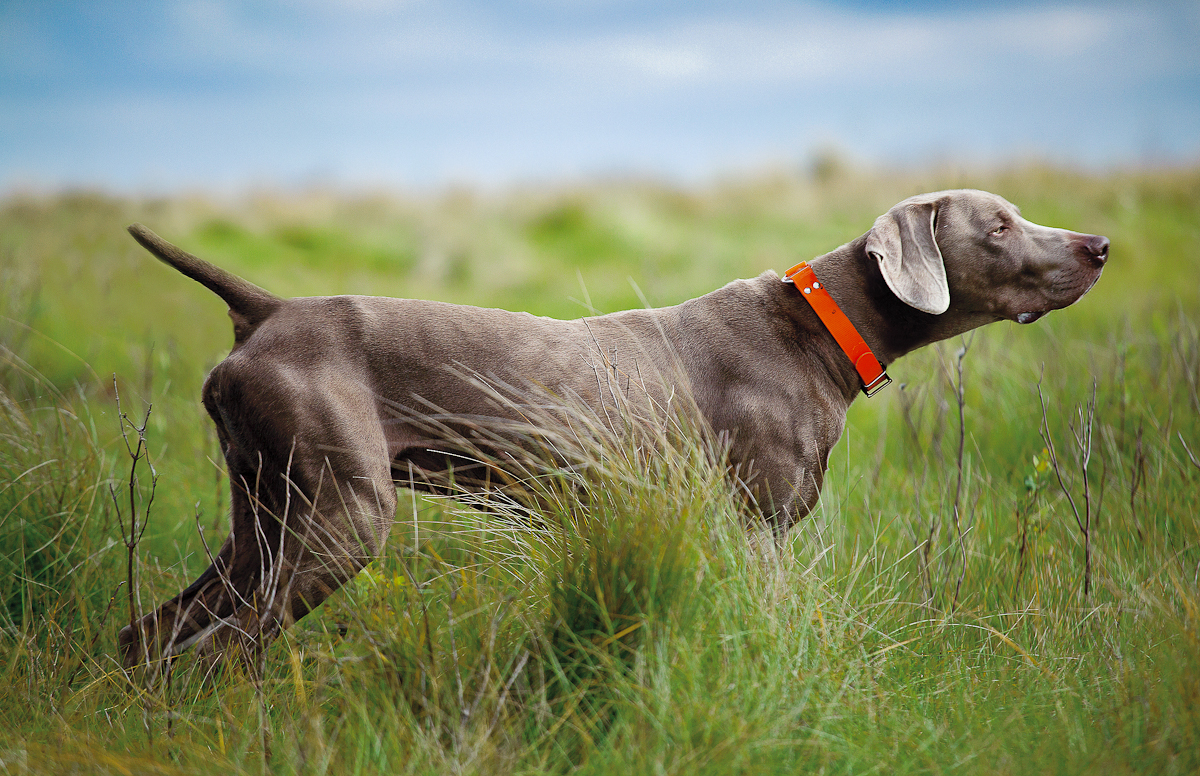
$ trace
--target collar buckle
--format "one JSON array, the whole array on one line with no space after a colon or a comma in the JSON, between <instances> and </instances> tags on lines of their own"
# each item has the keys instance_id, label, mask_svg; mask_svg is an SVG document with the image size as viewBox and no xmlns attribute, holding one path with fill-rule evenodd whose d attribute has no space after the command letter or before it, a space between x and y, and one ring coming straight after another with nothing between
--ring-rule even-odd
<instances>
[{"instance_id":1,"label":"collar buckle","mask_svg":"<svg viewBox=\"0 0 1200 776\"><path fill-rule=\"evenodd\" d=\"M883 372L873 381L869 384L865 384L862 388L863 393L869 398L875 395L892 383L892 380L886 372Z\"/></svg>"}]
</instances>

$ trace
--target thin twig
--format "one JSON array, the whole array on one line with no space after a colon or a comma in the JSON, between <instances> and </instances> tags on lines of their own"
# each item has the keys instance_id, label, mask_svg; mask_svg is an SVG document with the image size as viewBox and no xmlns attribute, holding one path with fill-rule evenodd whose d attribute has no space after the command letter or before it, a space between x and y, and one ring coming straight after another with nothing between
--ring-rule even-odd
<instances>
[{"instance_id":1,"label":"thin twig","mask_svg":"<svg viewBox=\"0 0 1200 776\"><path fill-rule=\"evenodd\" d=\"M964 359L975 337L961 337L962 345L956 355L957 382L954 386L959 422L958 448L956 457L957 475L952 514L960 552L960 569L955 588L955 593L951 607L952 611L957 608L962 584L965 577L967 560L960 510L964 471L965 429L965 410Z\"/></svg>"},{"instance_id":2,"label":"thin twig","mask_svg":"<svg viewBox=\"0 0 1200 776\"><path fill-rule=\"evenodd\" d=\"M1177 432L1177 435L1191 463L1198 469L1200 469L1200 462L1192 452L1184 438L1181 432Z\"/></svg>"},{"instance_id":3,"label":"thin twig","mask_svg":"<svg viewBox=\"0 0 1200 776\"><path fill-rule=\"evenodd\" d=\"M1040 376L1037 388L1042 411L1042 426L1039 430L1050 456L1050 462L1060 487L1068 499L1077 526L1084 541L1084 581L1083 588L1085 599L1091 595L1091 569L1092 509L1088 466L1091 458L1097 387L1097 382L1094 378L1091 394L1085 405L1077 406L1076 411L1078 425L1068 424L1075 442L1077 458L1081 473L1083 512L1082 516L1071 491L1065 482L1049 428L1046 401L1041 388L1042 380Z\"/></svg>"}]
</instances>

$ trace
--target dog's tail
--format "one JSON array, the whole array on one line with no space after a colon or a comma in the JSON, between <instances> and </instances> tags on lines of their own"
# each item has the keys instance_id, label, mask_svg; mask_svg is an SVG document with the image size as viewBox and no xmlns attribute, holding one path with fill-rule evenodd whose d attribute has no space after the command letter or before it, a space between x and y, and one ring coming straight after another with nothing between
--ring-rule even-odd
<instances>
[{"instance_id":1,"label":"dog's tail","mask_svg":"<svg viewBox=\"0 0 1200 776\"><path fill-rule=\"evenodd\" d=\"M229 314L234 323L235 345L239 344L249 337L261 322L270 316L282 303L282 299L255 285L187 252L164 240L139 222L128 226L128 231L142 246L159 259L188 277L200 283L220 297L229 307Z\"/></svg>"}]
</instances>

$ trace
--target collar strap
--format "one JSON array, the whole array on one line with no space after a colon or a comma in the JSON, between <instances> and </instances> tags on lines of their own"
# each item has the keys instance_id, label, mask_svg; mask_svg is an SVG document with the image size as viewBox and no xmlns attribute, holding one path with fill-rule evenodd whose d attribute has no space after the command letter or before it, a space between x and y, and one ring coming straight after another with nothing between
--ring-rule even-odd
<instances>
[{"instance_id":1,"label":"collar strap","mask_svg":"<svg viewBox=\"0 0 1200 776\"><path fill-rule=\"evenodd\" d=\"M785 273L784 282L794 283L857 370L863 383L863 391L869 398L891 383L891 379L849 319L817 278L811 266L806 262L800 262Z\"/></svg>"}]
</instances>

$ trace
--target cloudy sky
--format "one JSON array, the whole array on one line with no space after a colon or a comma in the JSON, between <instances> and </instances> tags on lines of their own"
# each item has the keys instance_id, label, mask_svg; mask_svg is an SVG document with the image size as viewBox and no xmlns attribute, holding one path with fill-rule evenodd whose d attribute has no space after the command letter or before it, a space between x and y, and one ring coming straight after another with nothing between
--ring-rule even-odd
<instances>
[{"instance_id":1,"label":"cloudy sky","mask_svg":"<svg viewBox=\"0 0 1200 776\"><path fill-rule=\"evenodd\" d=\"M1200 160L1200 2L1175 2L758 2L591 0L468 2L460 0L254 0L181 0L154 2L0 0L0 191L22 187L95 186L135 190L301 184L436 185L454 181L491 184L615 173L652 174L686 181L767 164L801 164L814 149L835 148L862 164L992 163L1031 158L1095 167Z\"/></svg>"}]
</instances>

